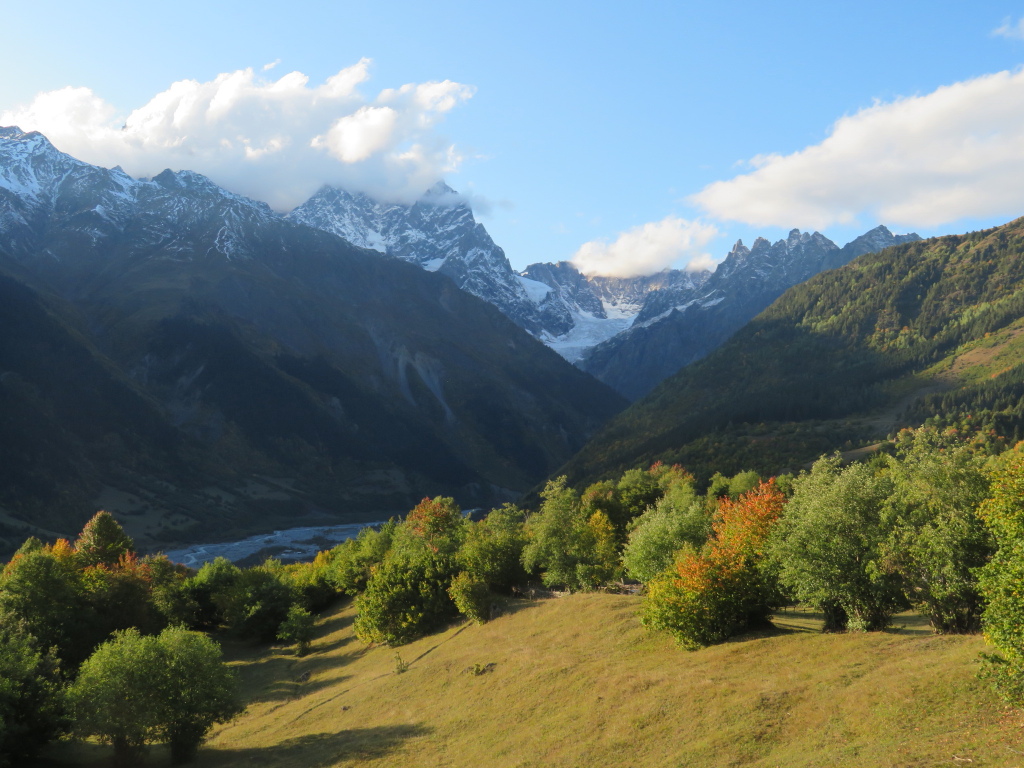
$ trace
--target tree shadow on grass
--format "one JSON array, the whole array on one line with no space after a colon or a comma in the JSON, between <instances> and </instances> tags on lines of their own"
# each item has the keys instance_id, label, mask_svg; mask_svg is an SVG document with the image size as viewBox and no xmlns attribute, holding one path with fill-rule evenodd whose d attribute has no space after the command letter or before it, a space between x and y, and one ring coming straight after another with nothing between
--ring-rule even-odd
<instances>
[{"instance_id":1,"label":"tree shadow on grass","mask_svg":"<svg viewBox=\"0 0 1024 768\"><path fill-rule=\"evenodd\" d=\"M319 733L288 739L276 745L243 749L233 749L201 748L196 767L245 766L255 765L270 766L308 766L331 765L343 761L361 761L378 759L397 749L407 740L427 735L432 732L431 728L418 724L402 724L396 725L348 729L335 733Z\"/></svg>"}]
</instances>

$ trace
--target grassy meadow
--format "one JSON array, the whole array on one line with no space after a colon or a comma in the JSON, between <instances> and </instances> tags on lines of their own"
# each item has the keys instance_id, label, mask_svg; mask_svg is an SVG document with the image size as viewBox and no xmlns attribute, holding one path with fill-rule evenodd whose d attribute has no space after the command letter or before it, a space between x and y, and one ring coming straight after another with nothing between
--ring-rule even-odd
<instances>
[{"instance_id":1,"label":"grassy meadow","mask_svg":"<svg viewBox=\"0 0 1024 768\"><path fill-rule=\"evenodd\" d=\"M693 653L679 650L668 636L648 633L637 620L638 597L592 593L510 603L505 613L486 625L459 624L398 649L364 646L353 634L354 608L349 602L322 615L312 653L300 659L288 648L237 644L225 649L240 677L249 707L241 717L215 729L193 765L199 768L262 766L273 768L423 766L638 766L1024 766L1024 714L1005 707L977 676L978 654L986 649L981 636L935 636L915 613L899 615L894 630L882 633L823 635L818 615L796 609L776 615L777 631L752 635ZM51 767L108 765L110 747L67 742L50 746L41 764ZM163 747L151 747L149 766L170 765Z\"/></svg>"}]
</instances>

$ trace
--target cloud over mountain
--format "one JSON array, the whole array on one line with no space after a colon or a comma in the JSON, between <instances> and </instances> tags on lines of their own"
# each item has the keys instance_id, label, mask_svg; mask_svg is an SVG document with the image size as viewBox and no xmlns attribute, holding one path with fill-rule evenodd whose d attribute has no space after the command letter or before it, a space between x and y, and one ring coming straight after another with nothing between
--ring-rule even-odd
<instances>
[{"instance_id":1,"label":"cloud over mountain","mask_svg":"<svg viewBox=\"0 0 1024 768\"><path fill-rule=\"evenodd\" d=\"M612 242L600 240L587 242L578 249L571 261L583 274L625 278L652 274L683 261L687 261L687 268L704 269L715 262L701 250L719 234L715 226L697 221L690 221L674 216L669 216L660 221L647 223L622 233Z\"/></svg>"},{"instance_id":2,"label":"cloud over mountain","mask_svg":"<svg viewBox=\"0 0 1024 768\"><path fill-rule=\"evenodd\" d=\"M221 74L209 82L182 79L124 117L99 95L84 87L70 87L38 94L29 105L0 113L0 124L41 131L60 149L95 165L120 165L133 176L151 176L166 168L200 171L227 189L265 201L284 211L304 201L324 182L368 193L382 199L410 202L446 174L456 169L462 159L458 149L435 130L446 113L473 96L474 87L450 81L417 83L382 90L373 98L364 97L358 87L369 79L370 59L363 59L314 86L302 72L292 72L270 81L250 68Z\"/></svg>"},{"instance_id":3,"label":"cloud over mountain","mask_svg":"<svg viewBox=\"0 0 1024 768\"><path fill-rule=\"evenodd\" d=\"M1019 182L1024 170L1024 71L1004 71L941 87L929 94L874 105L837 121L825 141L788 155L770 154L752 158L753 172L708 185L690 200L713 217L760 226L794 226L821 230L831 225L854 223L860 216L912 228L928 228L967 218L1017 215L1024 207L1024 186Z\"/></svg>"}]
</instances>

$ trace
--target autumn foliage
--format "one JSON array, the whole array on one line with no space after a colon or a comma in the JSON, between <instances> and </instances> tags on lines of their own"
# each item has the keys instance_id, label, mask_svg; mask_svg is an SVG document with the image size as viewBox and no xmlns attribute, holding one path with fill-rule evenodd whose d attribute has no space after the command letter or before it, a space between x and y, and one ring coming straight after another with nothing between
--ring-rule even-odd
<instances>
[{"instance_id":1,"label":"autumn foliage","mask_svg":"<svg viewBox=\"0 0 1024 768\"><path fill-rule=\"evenodd\" d=\"M673 566L649 584L642 617L645 626L668 630L685 648L694 649L724 640L751 627L766 623L771 610L778 602L778 592L773 576L762 567L768 534L779 518L785 503L785 497L772 480L762 483L735 501L723 497L709 542L699 551L689 547L682 550Z\"/></svg>"}]
</instances>

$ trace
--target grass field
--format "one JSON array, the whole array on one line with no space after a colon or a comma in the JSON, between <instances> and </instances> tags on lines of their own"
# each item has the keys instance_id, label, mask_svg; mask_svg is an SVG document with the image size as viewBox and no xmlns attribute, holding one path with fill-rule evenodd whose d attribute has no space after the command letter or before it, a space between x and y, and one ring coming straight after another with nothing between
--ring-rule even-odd
<instances>
[{"instance_id":1,"label":"grass field","mask_svg":"<svg viewBox=\"0 0 1024 768\"><path fill-rule=\"evenodd\" d=\"M232 766L308 768L315 766L638 766L1024 766L1024 715L1006 708L976 677L981 637L934 636L913 613L897 617L898 630L873 634L821 635L816 614L790 610L776 616L778 629L693 653L679 650L667 636L648 634L637 621L638 597L584 593L556 599L514 602L504 615L484 626L459 625L399 649L367 648L353 636L351 604L325 614L311 655L297 659L288 648L228 647L251 704L240 718L216 729L200 752L197 768ZM110 748L68 743L52 748L45 766L105 765ZM148 765L168 765L163 748L152 748ZM396 653L409 669L397 674Z\"/></svg>"}]
</instances>

